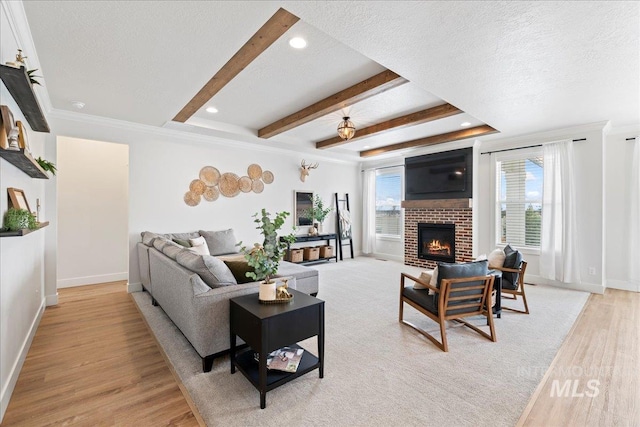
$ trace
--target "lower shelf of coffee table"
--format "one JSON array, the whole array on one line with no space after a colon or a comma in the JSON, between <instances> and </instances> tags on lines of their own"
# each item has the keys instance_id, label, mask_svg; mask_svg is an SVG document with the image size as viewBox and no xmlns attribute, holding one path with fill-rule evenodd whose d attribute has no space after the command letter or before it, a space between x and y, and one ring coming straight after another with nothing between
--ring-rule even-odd
<instances>
[{"instance_id":1,"label":"lower shelf of coffee table","mask_svg":"<svg viewBox=\"0 0 640 427\"><path fill-rule=\"evenodd\" d=\"M295 373L291 373L277 370L267 370L267 391L275 388L283 384L309 372L319 367L319 359L307 350L305 350L297 370ZM254 358L254 350L249 348L236 355L236 366L257 389L259 385L259 364ZM289 347L298 348L303 348L297 345L292 345Z\"/></svg>"}]
</instances>

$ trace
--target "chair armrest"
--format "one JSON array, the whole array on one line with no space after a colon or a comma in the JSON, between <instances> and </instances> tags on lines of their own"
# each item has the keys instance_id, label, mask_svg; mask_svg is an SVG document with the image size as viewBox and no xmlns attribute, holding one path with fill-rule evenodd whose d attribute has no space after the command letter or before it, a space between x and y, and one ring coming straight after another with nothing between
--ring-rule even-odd
<instances>
[{"instance_id":1,"label":"chair armrest","mask_svg":"<svg viewBox=\"0 0 640 427\"><path fill-rule=\"evenodd\" d=\"M441 290L433 286L428 283L421 280L415 277L405 273L401 273L401 282L400 284L401 290L404 288L405 278L407 278L422 285L432 291L437 293L441 292L439 291Z\"/></svg>"}]
</instances>

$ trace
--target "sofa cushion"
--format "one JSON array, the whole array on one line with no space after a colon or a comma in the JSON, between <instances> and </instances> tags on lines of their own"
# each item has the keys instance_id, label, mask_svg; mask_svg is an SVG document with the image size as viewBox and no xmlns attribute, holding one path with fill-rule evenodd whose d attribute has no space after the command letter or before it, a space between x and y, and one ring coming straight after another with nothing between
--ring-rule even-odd
<instances>
[{"instance_id":1,"label":"sofa cushion","mask_svg":"<svg viewBox=\"0 0 640 427\"><path fill-rule=\"evenodd\" d=\"M184 250L185 249L177 245L167 244L166 243L162 249L162 252L170 258L174 260L175 260L177 255L180 251Z\"/></svg>"},{"instance_id":2,"label":"sofa cushion","mask_svg":"<svg viewBox=\"0 0 640 427\"><path fill-rule=\"evenodd\" d=\"M153 240L153 247L154 247L161 252L162 252L163 247L168 244L177 245L166 238L161 236L159 236L154 239Z\"/></svg>"},{"instance_id":3,"label":"sofa cushion","mask_svg":"<svg viewBox=\"0 0 640 427\"><path fill-rule=\"evenodd\" d=\"M522 253L518 251L513 249L509 244L505 248L505 261L503 267L515 269L519 269L523 259ZM516 290L518 286L517 281L518 283L519 273L507 272L502 272L502 287L506 289Z\"/></svg>"},{"instance_id":4,"label":"sofa cushion","mask_svg":"<svg viewBox=\"0 0 640 427\"><path fill-rule=\"evenodd\" d=\"M213 288L237 284L237 283L230 269L226 266L224 262L210 255L199 255L194 253L189 250L181 250L176 257L176 262L182 266L198 274L206 284Z\"/></svg>"},{"instance_id":5,"label":"sofa cushion","mask_svg":"<svg viewBox=\"0 0 640 427\"><path fill-rule=\"evenodd\" d=\"M478 276L484 276L488 275L488 260L484 260L480 261L477 261L461 263L438 263L438 281L437 288L441 288L441 283L443 279L447 279L464 278ZM468 291L460 294L463 295L471 293L475 293L475 291ZM435 303L437 304L439 294L435 294Z\"/></svg>"},{"instance_id":6,"label":"sofa cushion","mask_svg":"<svg viewBox=\"0 0 640 427\"><path fill-rule=\"evenodd\" d=\"M210 254L214 256L222 255L234 253L238 253L238 246L236 246L237 242L233 229L226 229L228 230L212 231L208 231L200 230L199 232L205 239L209 248Z\"/></svg>"},{"instance_id":7,"label":"sofa cushion","mask_svg":"<svg viewBox=\"0 0 640 427\"><path fill-rule=\"evenodd\" d=\"M153 232L146 231L141 233L142 237L142 243L146 245L147 246L153 246L153 241L158 237L167 237Z\"/></svg>"},{"instance_id":8,"label":"sofa cushion","mask_svg":"<svg viewBox=\"0 0 640 427\"><path fill-rule=\"evenodd\" d=\"M254 279L250 277L247 277L246 273L253 272L255 271L253 267L249 266L247 260L226 260L222 262L224 262L232 273L238 284L247 283L254 281Z\"/></svg>"},{"instance_id":9,"label":"sofa cushion","mask_svg":"<svg viewBox=\"0 0 640 427\"><path fill-rule=\"evenodd\" d=\"M318 270L308 267L285 261L281 261L277 272L275 276L282 277L287 277L289 276L294 277L298 280L318 276Z\"/></svg>"},{"instance_id":10,"label":"sofa cushion","mask_svg":"<svg viewBox=\"0 0 640 427\"><path fill-rule=\"evenodd\" d=\"M191 251L200 255L209 255L209 249L207 244L204 238L200 236L196 238L189 239L190 248L187 249L191 250Z\"/></svg>"},{"instance_id":11,"label":"sofa cushion","mask_svg":"<svg viewBox=\"0 0 640 427\"><path fill-rule=\"evenodd\" d=\"M187 241L192 238L196 238L200 236L201 235L197 232L190 232L186 233L171 233L168 237L170 236L170 238L175 239L183 240Z\"/></svg>"}]
</instances>

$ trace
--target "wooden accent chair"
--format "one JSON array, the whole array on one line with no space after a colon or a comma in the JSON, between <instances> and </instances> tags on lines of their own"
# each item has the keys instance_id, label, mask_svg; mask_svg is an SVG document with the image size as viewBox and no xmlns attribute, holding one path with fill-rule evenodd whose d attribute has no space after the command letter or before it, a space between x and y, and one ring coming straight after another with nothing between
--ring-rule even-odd
<instances>
[{"instance_id":1,"label":"wooden accent chair","mask_svg":"<svg viewBox=\"0 0 640 427\"><path fill-rule=\"evenodd\" d=\"M491 294L493 290L494 275L441 279L439 288L405 273L401 273L400 290L399 321L411 327L426 337L442 350L448 352L445 321L453 320L461 323L492 341L496 341L491 304ZM425 331L413 324L403 319L403 306L405 302L440 325L441 342ZM462 319L464 317L482 315L486 316L490 332L488 333ZM411 286L405 286L405 278L422 285L423 289L416 289ZM433 291L431 296L427 290Z\"/></svg>"},{"instance_id":2,"label":"wooden accent chair","mask_svg":"<svg viewBox=\"0 0 640 427\"><path fill-rule=\"evenodd\" d=\"M498 267L493 268L502 272L502 288L501 293L503 298L508 299L517 300L517 296L521 296L524 304L524 310L520 310L502 305L502 309L508 310L525 314L529 314L529 311L525 293L524 275L526 270L527 265L527 261L521 261L518 268ZM510 296L505 297L505 293Z\"/></svg>"}]
</instances>

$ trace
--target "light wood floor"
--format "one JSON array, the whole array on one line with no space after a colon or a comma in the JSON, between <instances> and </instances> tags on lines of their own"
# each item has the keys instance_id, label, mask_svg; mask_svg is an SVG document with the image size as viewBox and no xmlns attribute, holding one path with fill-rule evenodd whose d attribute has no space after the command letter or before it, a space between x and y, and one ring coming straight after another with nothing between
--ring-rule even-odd
<instances>
[{"instance_id":1,"label":"light wood floor","mask_svg":"<svg viewBox=\"0 0 640 427\"><path fill-rule=\"evenodd\" d=\"M193 413L187 401L123 283L108 284L62 289L59 293L60 304L46 309L22 370L2 425L9 426L83 425L158 426L166 425L187 426L204 425L198 415ZM518 423L524 426L640 426L640 336L637 331L640 320L640 294L607 289L604 295L592 295ZM561 387L568 380L572 383L567 397L551 397L555 379ZM594 387L588 388L588 381L594 379L600 382Z\"/></svg>"},{"instance_id":2,"label":"light wood floor","mask_svg":"<svg viewBox=\"0 0 640 427\"><path fill-rule=\"evenodd\" d=\"M527 426L640 426L640 293L636 293L607 289L604 295L591 295L584 309L564 343L524 412L518 425Z\"/></svg>"},{"instance_id":3,"label":"light wood floor","mask_svg":"<svg viewBox=\"0 0 640 427\"><path fill-rule=\"evenodd\" d=\"M192 411L130 295L126 291L126 285L121 282L64 289L59 290L59 305L46 309L23 367L1 426L37 426L60 425L103 426L199 426L198 420Z\"/></svg>"}]
</instances>

